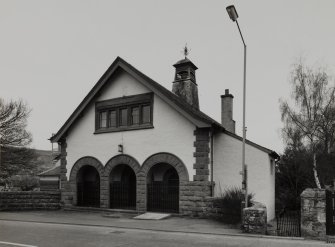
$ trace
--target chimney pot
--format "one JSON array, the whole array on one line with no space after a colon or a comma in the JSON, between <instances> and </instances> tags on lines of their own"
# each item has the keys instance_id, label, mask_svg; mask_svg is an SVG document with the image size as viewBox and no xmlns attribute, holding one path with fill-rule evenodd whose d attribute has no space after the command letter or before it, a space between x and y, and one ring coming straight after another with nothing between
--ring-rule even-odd
<instances>
[{"instance_id":1,"label":"chimney pot","mask_svg":"<svg viewBox=\"0 0 335 247\"><path fill-rule=\"evenodd\" d=\"M235 133L235 122L233 119L233 95L229 93L229 89L225 89L225 94L223 95L221 95L221 114L222 124L225 129L233 133Z\"/></svg>"}]
</instances>

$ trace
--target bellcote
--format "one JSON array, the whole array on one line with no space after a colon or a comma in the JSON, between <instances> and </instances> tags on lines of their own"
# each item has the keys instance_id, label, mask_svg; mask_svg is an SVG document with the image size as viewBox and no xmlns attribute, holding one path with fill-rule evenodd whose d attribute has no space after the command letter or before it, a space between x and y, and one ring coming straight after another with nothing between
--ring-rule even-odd
<instances>
[{"instance_id":1,"label":"bellcote","mask_svg":"<svg viewBox=\"0 0 335 247\"><path fill-rule=\"evenodd\" d=\"M188 79L192 81L192 82L196 84L196 81L195 70L199 69L187 58L186 58L179 61L173 65L176 69L175 74L175 81Z\"/></svg>"},{"instance_id":2,"label":"bellcote","mask_svg":"<svg viewBox=\"0 0 335 247\"><path fill-rule=\"evenodd\" d=\"M196 76L195 72L198 68L186 57L185 58L179 61L173 65L175 68L175 79L174 77L172 92L174 93L183 99L193 107L199 110L198 88L197 89Z\"/></svg>"}]
</instances>

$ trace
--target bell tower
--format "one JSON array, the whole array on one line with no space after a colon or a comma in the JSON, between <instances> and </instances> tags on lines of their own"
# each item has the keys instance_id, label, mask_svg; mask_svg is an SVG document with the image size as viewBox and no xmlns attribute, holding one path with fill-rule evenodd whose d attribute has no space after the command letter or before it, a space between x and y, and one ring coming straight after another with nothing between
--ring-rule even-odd
<instances>
[{"instance_id":1,"label":"bell tower","mask_svg":"<svg viewBox=\"0 0 335 247\"><path fill-rule=\"evenodd\" d=\"M173 65L175 68L175 77L173 83L172 92L180 97L188 103L194 108L199 109L198 88L197 89L196 76L195 72L198 68L187 58L189 52L187 47L185 45L184 52L185 58L179 61Z\"/></svg>"}]
</instances>

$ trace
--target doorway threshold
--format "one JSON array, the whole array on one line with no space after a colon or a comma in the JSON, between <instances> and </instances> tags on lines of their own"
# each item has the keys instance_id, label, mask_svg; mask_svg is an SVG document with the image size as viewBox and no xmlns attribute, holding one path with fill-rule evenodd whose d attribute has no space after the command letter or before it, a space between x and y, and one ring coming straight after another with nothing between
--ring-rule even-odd
<instances>
[{"instance_id":1,"label":"doorway threshold","mask_svg":"<svg viewBox=\"0 0 335 247\"><path fill-rule=\"evenodd\" d=\"M140 215L134 217L134 219L145 220L160 220L165 219L171 216L171 214L163 213L159 213L148 212L144 213Z\"/></svg>"}]
</instances>

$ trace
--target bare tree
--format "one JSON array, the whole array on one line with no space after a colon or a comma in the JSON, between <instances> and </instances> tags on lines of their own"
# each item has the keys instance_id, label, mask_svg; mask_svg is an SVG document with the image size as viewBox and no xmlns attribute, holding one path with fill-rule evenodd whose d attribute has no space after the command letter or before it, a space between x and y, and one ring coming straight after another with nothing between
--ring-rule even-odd
<instances>
[{"instance_id":1,"label":"bare tree","mask_svg":"<svg viewBox=\"0 0 335 247\"><path fill-rule=\"evenodd\" d=\"M29 144L32 140L31 134L26 130L27 123L27 119L29 115L30 111L28 107L22 100L16 101L11 101L7 103L2 99L0 97L0 177L5 178L20 170L20 167L23 167L27 165L31 166L30 162L32 154L29 150L23 147Z\"/></svg>"},{"instance_id":2,"label":"bare tree","mask_svg":"<svg viewBox=\"0 0 335 247\"><path fill-rule=\"evenodd\" d=\"M296 105L291 107L287 101L281 100L280 107L282 120L284 124L283 132L286 142L290 142L292 135L299 135L303 144L310 150L313 155L313 171L315 183L318 188L321 188L317 168L317 152L323 152L328 153L334 147L335 119L335 89L334 85L329 85L329 77L324 69L313 69L305 65L301 60L298 64L294 65L291 75L292 93L292 98Z\"/></svg>"},{"instance_id":3,"label":"bare tree","mask_svg":"<svg viewBox=\"0 0 335 247\"><path fill-rule=\"evenodd\" d=\"M31 135L26 129L27 123L27 119L29 115L30 111L25 103L22 102L22 100L17 101L11 101L7 103L2 99L0 99L0 145L5 146L13 146L20 147L28 145L32 140Z\"/></svg>"}]
</instances>

